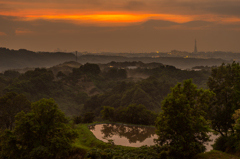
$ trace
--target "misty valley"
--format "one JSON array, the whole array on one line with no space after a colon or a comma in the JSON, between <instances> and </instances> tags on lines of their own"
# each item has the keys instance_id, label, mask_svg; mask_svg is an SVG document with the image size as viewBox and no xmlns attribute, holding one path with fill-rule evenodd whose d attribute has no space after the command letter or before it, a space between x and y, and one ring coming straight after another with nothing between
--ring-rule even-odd
<instances>
[{"instance_id":1,"label":"misty valley","mask_svg":"<svg viewBox=\"0 0 240 159\"><path fill-rule=\"evenodd\" d=\"M206 159L219 157L237 159L240 151L240 64L232 60L223 60L219 58L199 58L197 53L190 58L186 58L186 53L182 57L159 55L163 57L155 57L156 53L148 54L142 54L136 57L130 54L119 56L115 56L107 54L101 55L83 53L77 57L72 53L50 53L46 52L38 53L23 49L17 50L11 50L1 47L0 55L0 158L5 159L30 159L34 158L43 159L65 159L88 158L97 159L128 158L163 159Z\"/></svg>"},{"instance_id":2,"label":"misty valley","mask_svg":"<svg viewBox=\"0 0 240 159\"><path fill-rule=\"evenodd\" d=\"M240 6L240 0L0 0L0 159L240 159Z\"/></svg>"}]
</instances>

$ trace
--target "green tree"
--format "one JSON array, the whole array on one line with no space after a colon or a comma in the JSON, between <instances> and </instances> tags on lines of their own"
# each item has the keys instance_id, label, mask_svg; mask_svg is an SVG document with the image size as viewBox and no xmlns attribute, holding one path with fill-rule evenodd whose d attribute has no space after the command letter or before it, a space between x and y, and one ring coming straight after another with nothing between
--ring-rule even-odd
<instances>
[{"instance_id":1,"label":"green tree","mask_svg":"<svg viewBox=\"0 0 240 159\"><path fill-rule=\"evenodd\" d=\"M118 78L123 79L127 78L127 71L124 69L119 69L115 67L111 68L106 72L108 73L106 73L109 78Z\"/></svg>"},{"instance_id":2,"label":"green tree","mask_svg":"<svg viewBox=\"0 0 240 159\"><path fill-rule=\"evenodd\" d=\"M140 104L139 105L135 104L131 104L127 107L126 108L124 113L125 115L125 122L133 124L150 125L154 125L154 121L156 120L157 115L154 113L148 110L147 109L144 105Z\"/></svg>"},{"instance_id":3,"label":"green tree","mask_svg":"<svg viewBox=\"0 0 240 159\"><path fill-rule=\"evenodd\" d=\"M114 119L114 108L109 106L104 106L102 110L101 109L102 118L106 120L113 121Z\"/></svg>"},{"instance_id":4,"label":"green tree","mask_svg":"<svg viewBox=\"0 0 240 159\"><path fill-rule=\"evenodd\" d=\"M59 71L56 76L58 79L62 79L63 78L67 76L61 71Z\"/></svg>"},{"instance_id":5,"label":"green tree","mask_svg":"<svg viewBox=\"0 0 240 159\"><path fill-rule=\"evenodd\" d=\"M239 145L240 139L240 119L239 117L236 121L236 125L235 123L234 128L236 131L235 136L236 134L236 139L238 140L238 144L236 144ZM238 146L238 152L240 148L239 146Z\"/></svg>"},{"instance_id":6,"label":"green tree","mask_svg":"<svg viewBox=\"0 0 240 159\"><path fill-rule=\"evenodd\" d=\"M78 124L82 122L82 117L80 115L78 116L73 117L73 120L74 124Z\"/></svg>"},{"instance_id":7,"label":"green tree","mask_svg":"<svg viewBox=\"0 0 240 159\"><path fill-rule=\"evenodd\" d=\"M4 72L4 76L7 77L12 78L16 78L20 76L20 73L18 71L12 70L7 70Z\"/></svg>"},{"instance_id":8,"label":"green tree","mask_svg":"<svg viewBox=\"0 0 240 159\"><path fill-rule=\"evenodd\" d=\"M212 128L223 136L227 136L230 129L233 134L234 130L233 126L235 122L232 118L234 111L240 108L240 102L239 104L240 94L240 89L239 85L240 81L240 67L239 63L232 62L234 63L230 64L224 64L224 62L221 66L212 69L211 75L208 80L207 84L211 91L212 91L217 95L211 100L213 101L209 108L208 118L212 121Z\"/></svg>"},{"instance_id":9,"label":"green tree","mask_svg":"<svg viewBox=\"0 0 240 159\"><path fill-rule=\"evenodd\" d=\"M53 72L44 68L35 68L35 70L28 71L24 74L23 74L18 78L22 80L24 79L27 80L39 78L44 81L48 81L46 82L54 80L54 76Z\"/></svg>"},{"instance_id":10,"label":"green tree","mask_svg":"<svg viewBox=\"0 0 240 159\"><path fill-rule=\"evenodd\" d=\"M87 64L80 66L80 70L85 73L91 73L92 74L97 75L101 72L100 67L96 64L85 63Z\"/></svg>"},{"instance_id":11,"label":"green tree","mask_svg":"<svg viewBox=\"0 0 240 159\"><path fill-rule=\"evenodd\" d=\"M119 107L116 109L113 107L108 106L104 106L101 112L102 116L103 119L116 122L123 122L133 124L150 125L154 125L154 123L157 117L157 114L148 110L147 109L144 105L140 104L139 105L135 104L130 104L129 106L125 107Z\"/></svg>"},{"instance_id":12,"label":"green tree","mask_svg":"<svg viewBox=\"0 0 240 159\"><path fill-rule=\"evenodd\" d=\"M20 112L16 117L16 125L13 131L6 131L1 138L1 157L5 158L9 158L32 159L30 158L39 159L45 159L64 158L72 147L72 143L77 136L77 134L67 123L67 119L64 114L64 113L59 110L57 105L53 99L43 99L32 104L32 110L28 113Z\"/></svg>"},{"instance_id":13,"label":"green tree","mask_svg":"<svg viewBox=\"0 0 240 159\"><path fill-rule=\"evenodd\" d=\"M118 72L118 77L123 79L127 78L127 71L124 69L119 69Z\"/></svg>"},{"instance_id":14,"label":"green tree","mask_svg":"<svg viewBox=\"0 0 240 159\"><path fill-rule=\"evenodd\" d=\"M92 112L86 112L84 115L83 119L83 123L92 123L95 117L94 113Z\"/></svg>"},{"instance_id":15,"label":"green tree","mask_svg":"<svg viewBox=\"0 0 240 159\"><path fill-rule=\"evenodd\" d=\"M1 97L0 98L0 120L2 127L8 129L12 130L15 120L15 115L20 112L23 111L27 112L30 110L31 104L30 102L24 95L15 93L14 92L10 92Z\"/></svg>"},{"instance_id":16,"label":"green tree","mask_svg":"<svg viewBox=\"0 0 240 159\"><path fill-rule=\"evenodd\" d=\"M27 94L28 92L31 96L30 98L34 96L36 97L38 95L42 97L43 96L48 96L54 89L58 89L55 81L53 81L54 79L54 75L52 71L49 71L45 69L36 68L34 71L28 71L20 76L19 76L18 80L14 81L12 84L5 88L4 92L15 92ZM58 84L58 87L62 85ZM38 98L36 99L40 99L42 98Z\"/></svg>"},{"instance_id":17,"label":"green tree","mask_svg":"<svg viewBox=\"0 0 240 159\"><path fill-rule=\"evenodd\" d=\"M213 95L211 91L199 89L192 83L192 80L185 80L183 86L180 82L171 90L172 92L166 97L162 103L162 111L159 115L156 121L156 132L158 136L157 142L162 146L165 146L169 151L169 155L173 158L190 158L198 153L202 152L204 149L203 143L209 141L209 137L206 133L210 131L207 120L204 119L205 114L204 110L207 108L208 102Z\"/></svg>"},{"instance_id":18,"label":"green tree","mask_svg":"<svg viewBox=\"0 0 240 159\"><path fill-rule=\"evenodd\" d=\"M88 94L84 92L79 92L78 94L77 92L76 98L76 102L79 104L83 104L87 101L88 97Z\"/></svg>"},{"instance_id":19,"label":"green tree","mask_svg":"<svg viewBox=\"0 0 240 159\"><path fill-rule=\"evenodd\" d=\"M118 76L118 68L114 67L112 68L110 68L107 72L107 76L110 78L117 78Z\"/></svg>"}]
</instances>

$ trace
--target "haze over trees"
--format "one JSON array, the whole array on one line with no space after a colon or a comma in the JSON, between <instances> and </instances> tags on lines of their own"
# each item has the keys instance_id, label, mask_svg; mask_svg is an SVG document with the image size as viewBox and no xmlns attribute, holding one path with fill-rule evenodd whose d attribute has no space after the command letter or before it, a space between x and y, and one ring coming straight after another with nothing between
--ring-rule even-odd
<instances>
[{"instance_id":1,"label":"haze over trees","mask_svg":"<svg viewBox=\"0 0 240 159\"><path fill-rule=\"evenodd\" d=\"M169 88L174 86L176 83L189 78L193 78L193 81L200 87L206 88L206 82L210 74L208 71L191 71L181 70L171 66L167 66L157 63L152 63L146 64L139 62L125 62L121 63L115 62L111 62L110 65L114 64L115 67L109 67L109 65L98 65L88 63L84 65L74 62L68 62L48 69L44 68L36 68L20 74L15 70L7 71L0 75L0 94L3 95L8 92L16 92L25 95L30 101L34 102L43 98L54 98L61 110L63 110L68 116L79 115L80 109L85 109L84 112L93 111L98 116L103 106L110 106L116 108L120 106L127 106L130 104L143 104L148 109L159 111L161 100L170 92ZM124 67L135 64L142 66L134 70L130 70ZM95 103L98 103L95 108Z\"/></svg>"},{"instance_id":2,"label":"haze over trees","mask_svg":"<svg viewBox=\"0 0 240 159\"><path fill-rule=\"evenodd\" d=\"M201 58L194 57L190 58L183 58L186 56L176 57L177 56L168 57L169 55L167 53L163 54L155 54L157 53L149 54L150 53L144 54L145 53L139 54L117 54L111 53L106 55L92 54L82 55L78 57L78 62L83 64L87 63L91 63L102 64L109 63L112 61L118 62L133 61L141 61L145 63L150 63L152 62L161 63L165 65L172 65L178 68L185 69L190 69L195 66L206 66L206 65L210 66L221 65L222 62L230 62L223 59L215 58L215 59L207 57ZM60 63L71 61L75 61L76 58L74 53L54 52L35 52L24 49L15 50L11 50L7 48L0 48L0 72L9 69L22 69L28 67L28 68L45 67L51 67ZM135 56L138 55L138 57Z\"/></svg>"},{"instance_id":3,"label":"haze over trees","mask_svg":"<svg viewBox=\"0 0 240 159\"><path fill-rule=\"evenodd\" d=\"M132 124L151 125L156 124L158 138L157 145L148 149L152 155L156 153L163 158L167 156L174 158L181 156L183 158L191 158L197 154L204 151L204 143L208 141L209 137L207 133L210 131L210 127L221 134L221 136L214 145L215 149L223 151L230 150L234 152L239 152L238 145L240 141L238 133L239 129L239 79L240 67L238 63L224 64L213 69L210 73L207 68L201 71L190 71L178 69L172 66L155 63L146 64L139 62L112 62L106 65L100 65L88 63L84 65L68 62L67 65L73 65L72 71L65 67L61 67L48 69L42 68L36 68L21 74L13 70L6 71L0 75L0 120L1 129L0 134L0 154L5 157L15 158L17 153L21 158L30 158L34 156L53 158L67 156L72 149L73 142L77 136L76 132L70 128L69 121L65 116L63 112L67 114L75 124L91 123L95 121L104 121L128 123ZM130 64L142 65L133 70L123 68ZM127 77L130 72L133 76L142 75L148 76L145 78L139 78ZM107 152L99 151L100 156L106 153L115 154L114 148ZM57 103L61 103L59 109ZM55 98L53 99L43 99L43 98ZM50 135L53 140L49 140Z\"/></svg>"},{"instance_id":4,"label":"haze over trees","mask_svg":"<svg viewBox=\"0 0 240 159\"><path fill-rule=\"evenodd\" d=\"M35 68L36 67L48 67L59 64L59 63L63 63L63 62L75 60L75 55L71 53L62 53L60 52L56 53L40 52L38 53L24 49L15 50L11 50L6 48L0 48L0 72L9 69L17 69L29 67Z\"/></svg>"}]
</instances>

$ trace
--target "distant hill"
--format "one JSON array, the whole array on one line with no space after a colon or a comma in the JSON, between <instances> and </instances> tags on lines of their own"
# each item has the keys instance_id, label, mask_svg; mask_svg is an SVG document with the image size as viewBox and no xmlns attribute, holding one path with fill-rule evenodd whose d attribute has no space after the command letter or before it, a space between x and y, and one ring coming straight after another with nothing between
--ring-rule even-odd
<instances>
[{"instance_id":1,"label":"distant hill","mask_svg":"<svg viewBox=\"0 0 240 159\"><path fill-rule=\"evenodd\" d=\"M177 67L175 68L184 69L190 69L195 66L216 66L221 65L224 61L224 63L228 63L231 62L226 60L213 58L205 59L197 58L193 58L173 57L156 57L158 58L152 57L130 57L116 56L96 55L81 55L83 56L79 56L78 61L83 64L87 62L92 63L96 63L100 64L108 63L112 61L118 62L133 61L140 61L144 63L161 63L165 65L171 65Z\"/></svg>"},{"instance_id":2,"label":"distant hill","mask_svg":"<svg viewBox=\"0 0 240 159\"><path fill-rule=\"evenodd\" d=\"M60 63L63 63L67 61L71 61L75 60L75 55L71 53L64 53L60 52L54 53L44 52L38 53L27 50L26 49L12 50L5 48L0 48L0 72L1 72L8 69L19 69L29 67L50 67L56 65Z\"/></svg>"},{"instance_id":3,"label":"distant hill","mask_svg":"<svg viewBox=\"0 0 240 159\"><path fill-rule=\"evenodd\" d=\"M72 72L73 67L74 68L78 68L82 65L81 64L75 61L67 61L69 62L65 62L61 64L54 66L53 66L49 68L53 73L55 76L56 76L59 71L61 71L65 74L67 75Z\"/></svg>"},{"instance_id":4,"label":"distant hill","mask_svg":"<svg viewBox=\"0 0 240 159\"><path fill-rule=\"evenodd\" d=\"M6 48L0 48L0 72L10 69L20 69L27 68L46 67L51 67L55 65L69 61L75 61L76 58L74 54L70 53L56 52L57 53L43 52L35 52L24 49L15 50L11 50ZM83 55L78 57L78 60L81 64L90 63L104 64L109 63L112 61L119 62L140 61L144 63L161 63L165 65L171 65L177 68L182 69L190 69L195 66L217 66L222 64L223 62L226 63L231 62L221 59L216 59L211 58L207 59L194 58L172 57L133 57L117 56L113 56L116 54L108 55L96 55L89 54Z\"/></svg>"}]
</instances>

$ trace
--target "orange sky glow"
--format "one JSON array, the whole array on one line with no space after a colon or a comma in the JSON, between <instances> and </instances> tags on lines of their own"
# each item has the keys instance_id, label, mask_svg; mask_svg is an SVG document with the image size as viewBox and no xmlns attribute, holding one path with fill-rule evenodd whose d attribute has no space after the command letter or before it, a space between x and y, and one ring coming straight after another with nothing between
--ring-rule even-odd
<instances>
[{"instance_id":1,"label":"orange sky glow","mask_svg":"<svg viewBox=\"0 0 240 159\"><path fill-rule=\"evenodd\" d=\"M150 19L160 20L164 20L176 22L181 23L191 21L193 18L189 16L174 15L164 14L120 14L122 13L116 14L103 14L99 13L101 14L83 15L28 15L24 17L30 20L37 19L60 19L67 20L82 21L86 21L96 23L100 22L115 23L127 23L144 22Z\"/></svg>"},{"instance_id":2,"label":"orange sky glow","mask_svg":"<svg viewBox=\"0 0 240 159\"><path fill-rule=\"evenodd\" d=\"M207 21L216 21L228 23L229 22L240 22L240 16L231 15L222 13L214 13L209 11L204 13L202 10L197 10L198 6L202 6L202 8L206 9L205 6L214 4L216 7L218 4L216 0L208 0L209 4L204 0L196 0L195 8L188 7L189 0L174 0L170 2L166 0L151 0L145 1L141 0L137 1L127 0L118 1L96 0L89 1L79 0L53 0L49 1L45 0L40 1L20 0L3 0L0 4L0 15L5 16L12 16L26 19L27 20L45 19L52 20L70 20L76 22L94 23L96 24L104 22L109 23L127 23L144 22L151 19L158 20L163 20L181 23L198 20ZM222 0L222 2L236 2L235 0ZM178 7L174 7L175 3L179 5ZM221 4L223 6L226 4ZM232 3L225 3L230 4Z\"/></svg>"},{"instance_id":3,"label":"orange sky glow","mask_svg":"<svg viewBox=\"0 0 240 159\"><path fill-rule=\"evenodd\" d=\"M57 20L68 20L78 24L87 23L98 25L98 24L103 25L103 23L110 24L108 23L117 24L125 23L130 24L138 22L144 22L150 20L162 20L180 23L199 20L212 22L211 21L217 22L216 21L224 23L240 22L240 18L233 15L225 15L210 13L194 12L194 14L190 11L185 12L180 8L170 8L166 10L169 6L162 6L166 4L165 0L161 0L157 1L153 0L149 0L148 3L144 1L133 1L135 2L144 3L141 9L135 10L127 9L123 9L122 5L132 2L128 0L124 0L120 2L112 1L105 2L104 0L103 1L93 0L92 2L86 1L80 1L70 0L67 2L63 0L59 1L52 0L51 2L47 1L34 1L24 0L20 1L12 0L7 1L1 1L0 8L2 3L7 9L0 9L0 15L5 16L12 16L20 18L23 20L34 20L38 19ZM160 8L154 9L154 7L157 3L155 2L162 2ZM109 3L109 5L102 8L98 6L102 6L101 2L105 4ZM139 4L135 4L129 7L134 7ZM114 10L110 8L116 8L116 6L120 7ZM182 0L182 2L186 2L186 0ZM98 2L95 4L93 3Z\"/></svg>"},{"instance_id":4,"label":"orange sky glow","mask_svg":"<svg viewBox=\"0 0 240 159\"><path fill-rule=\"evenodd\" d=\"M70 50L74 48L84 51L104 50L115 51L127 51L131 50L140 51L159 50L168 51L172 49L186 50L190 51L194 48L188 44L196 39L198 39L201 50L229 50L238 51L240 48L239 44L240 36L240 0L173 0L123 0L119 1L113 0L36 0L2 0L0 4L0 42L3 46L16 48L23 47L35 50L53 50L60 46ZM77 41L82 41L80 46Z\"/></svg>"},{"instance_id":5,"label":"orange sky glow","mask_svg":"<svg viewBox=\"0 0 240 159\"><path fill-rule=\"evenodd\" d=\"M107 13L105 12L101 12L93 14L70 14L72 13L64 14L60 14L56 12L58 11L50 11L44 10L44 12L40 10L30 10L28 11L24 10L26 11L12 12L0 12L0 15L8 16L12 16L20 18L24 20L34 20L38 19L57 20L68 20L81 23L85 22L86 23L94 23L97 25L100 21L100 23L104 22L109 23L129 23L144 22L151 19L156 20L163 20L175 22L179 23L183 23L196 20L212 21L225 22L240 22L240 18L231 16L220 16L212 14L206 15L185 15L163 14L151 14L141 13L143 14L138 13L132 14L134 13L124 13L126 12L121 13L117 12L118 13L111 12ZM66 12L68 11L63 11Z\"/></svg>"}]
</instances>

